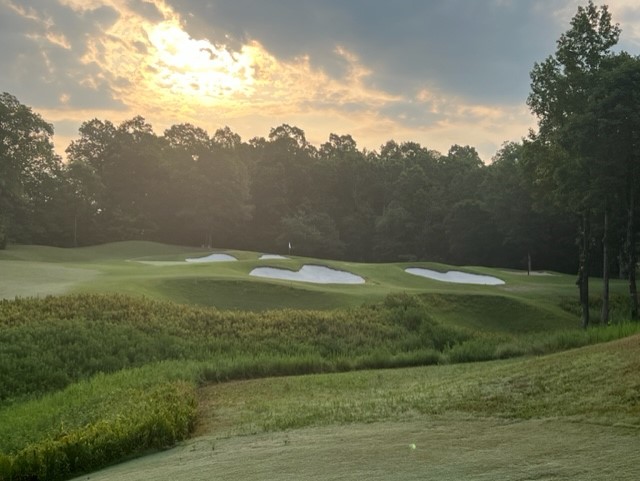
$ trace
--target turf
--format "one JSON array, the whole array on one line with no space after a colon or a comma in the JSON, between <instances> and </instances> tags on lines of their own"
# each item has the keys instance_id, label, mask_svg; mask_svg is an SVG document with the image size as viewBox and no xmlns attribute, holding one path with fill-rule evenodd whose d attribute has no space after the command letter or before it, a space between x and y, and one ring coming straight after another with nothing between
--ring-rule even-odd
<instances>
[{"instance_id":1,"label":"turf","mask_svg":"<svg viewBox=\"0 0 640 481\"><path fill-rule=\"evenodd\" d=\"M130 462L90 475L91 480L194 479L361 479L526 480L638 479L637 448L640 442L640 381L636 374L640 368L640 335L620 341L543 357L489 363L269 379L213 385L201 391L199 437L172 450Z\"/></svg>"},{"instance_id":2,"label":"turf","mask_svg":"<svg viewBox=\"0 0 640 481\"><path fill-rule=\"evenodd\" d=\"M352 298L348 292L332 292L328 290L308 289L303 286L273 284L257 281L227 280L212 279L201 277L190 277L188 278L171 278L159 280L155 286L155 291L166 299L185 304L194 304L215 307L225 310L238 310L261 311L269 309L286 307L296 309L334 309L336 305L345 306L357 304L362 300Z\"/></svg>"},{"instance_id":3,"label":"turf","mask_svg":"<svg viewBox=\"0 0 640 481\"><path fill-rule=\"evenodd\" d=\"M57 295L66 293L83 284L92 282L100 274L99 270L83 267L71 267L60 264L26 261L0 260L0 269L2 273L0 277L0 298L10 299L17 297L41 297L49 295Z\"/></svg>"},{"instance_id":4,"label":"turf","mask_svg":"<svg viewBox=\"0 0 640 481\"><path fill-rule=\"evenodd\" d=\"M478 309L492 315L499 326L514 310L528 312L527 319L538 317L532 310L543 308L542 317L564 318L566 322L575 318L558 308L561 297L575 297L574 277L559 274L544 276L524 276L521 272L475 267L456 268L469 272L497 276L506 281L505 286L479 286L444 283L406 274L403 269L412 265L445 271L452 267L433 263L389 264L364 264L293 257L286 260L259 260L259 253L228 250L215 250L237 256L238 262L206 263L185 263L184 258L203 256L212 251L139 241L107 244L99 246L70 249L36 246L13 246L0 253L0 267L4 274L0 283L0 298L8 298L82 292L105 293L114 292L198 305L213 306L223 309L260 310L279 308L299 308L330 309L380 301L391 292L443 294L462 297L450 300L449 305L457 305L459 300L470 295L494 296L491 302L506 299L528 303L530 307L517 305L494 307L485 302L454 316L474 327L468 313ZM255 266L271 266L296 270L305 264L320 264L354 273L366 278L366 284L357 286L323 285L255 278L248 275ZM624 282L612 282L612 292L625 292ZM440 313L445 317L451 310L447 308Z\"/></svg>"},{"instance_id":5,"label":"turf","mask_svg":"<svg viewBox=\"0 0 640 481\"><path fill-rule=\"evenodd\" d=\"M225 479L230 481L275 479L282 480L421 480L429 479L458 481L469 480L638 480L640 469L635 460L638 436L628 430L554 421L535 421L507 422L492 420L446 419L426 422L361 424L326 428L310 428L288 432L215 440L199 438L168 452L154 455L77 479L94 481L191 480ZM409 443L417 445L415 450L410 449Z\"/></svg>"}]
</instances>

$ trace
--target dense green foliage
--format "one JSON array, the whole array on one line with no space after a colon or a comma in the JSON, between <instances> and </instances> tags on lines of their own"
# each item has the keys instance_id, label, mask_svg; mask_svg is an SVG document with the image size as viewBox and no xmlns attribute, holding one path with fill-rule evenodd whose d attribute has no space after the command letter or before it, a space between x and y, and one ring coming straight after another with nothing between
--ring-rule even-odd
<instances>
[{"instance_id":1,"label":"dense green foliage","mask_svg":"<svg viewBox=\"0 0 640 481\"><path fill-rule=\"evenodd\" d=\"M163 449L186 437L191 431L196 420L197 402L194 382L188 379L188 369L172 375L162 368L121 371L113 376L97 376L88 381L76 384L66 389L33 401L12 405L0 412L2 438L0 452L0 480L28 479L57 480L99 468L116 461L154 449Z\"/></svg>"},{"instance_id":2,"label":"dense green foliage","mask_svg":"<svg viewBox=\"0 0 640 481\"><path fill-rule=\"evenodd\" d=\"M470 338L472 334L463 329L441 324L430 318L425 304L407 296L392 296L382 305L326 312L285 310L260 313L227 312L121 296L83 295L62 297L50 297L43 300L23 299L0 302L0 380L2 400L53 391L100 372L112 372L165 360L203 360L254 359L255 366L244 373L234 368L231 373L219 372L215 376L230 377L263 375L260 363L270 357L277 359L323 359L312 370L333 370L341 368L338 360L350 360L361 367L372 363L375 355L382 360L397 355L431 352L434 363L438 359L437 352ZM422 362L406 359L409 364Z\"/></svg>"},{"instance_id":3,"label":"dense green foliage","mask_svg":"<svg viewBox=\"0 0 640 481\"><path fill-rule=\"evenodd\" d=\"M454 145L445 155L413 142L387 142L377 151L359 150L351 136L331 134L329 141L317 148L307 142L303 130L286 125L273 128L268 138L255 138L245 142L228 129L221 129L212 136L192 125L178 124L158 136L140 116L117 125L94 118L81 126L78 138L68 148L68 164L54 158L57 168L39 172L47 182L38 184L37 196L24 192L20 199L35 206L27 211L6 208L20 222L7 225L7 238L12 242L67 246L86 245L123 240L143 239L191 246L210 245L286 253L290 242L297 255L364 261L427 260L524 268L529 254L536 268L573 269L573 228L564 212L538 209L533 200L533 179L525 176L522 144L509 144L496 154L492 165L484 165L473 147ZM13 105L19 102L7 94ZM551 239L555 248L548 249Z\"/></svg>"},{"instance_id":4,"label":"dense green foliage","mask_svg":"<svg viewBox=\"0 0 640 481\"><path fill-rule=\"evenodd\" d=\"M614 54L611 49L618 41L621 31L613 22L607 6L597 7L591 0L586 7L580 7L571 21L571 28L559 38L555 54L541 63L536 63L531 73L532 90L527 102L538 118L539 133L530 135L534 151L538 150L536 164L538 181L546 186L546 200L561 204L580 219L578 284L582 311L582 324L586 327L590 321L588 277L593 269L594 237L600 237L601 258L599 263L604 280L603 303L600 319L605 323L608 318L608 285L614 256L619 269L628 271L632 318L638 318L638 300L635 275L637 262L637 212L635 206L640 186L638 147L639 119L633 113L639 106L638 87L640 83L640 59L625 52Z\"/></svg>"},{"instance_id":5,"label":"dense green foliage","mask_svg":"<svg viewBox=\"0 0 640 481\"><path fill-rule=\"evenodd\" d=\"M0 98L0 249L4 249L9 241L24 236L28 237L57 232L54 220L47 217L55 206L51 194L61 187L63 172L61 161L53 152L53 144L50 138L53 133L53 127L42 119L39 115L7 93L1 93Z\"/></svg>"}]
</instances>

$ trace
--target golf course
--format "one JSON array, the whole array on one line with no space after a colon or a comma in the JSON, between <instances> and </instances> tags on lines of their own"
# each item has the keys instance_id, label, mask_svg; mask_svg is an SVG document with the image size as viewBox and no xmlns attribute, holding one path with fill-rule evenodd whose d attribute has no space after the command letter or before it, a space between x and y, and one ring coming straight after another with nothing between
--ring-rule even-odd
<instances>
[{"instance_id":1,"label":"golf course","mask_svg":"<svg viewBox=\"0 0 640 481\"><path fill-rule=\"evenodd\" d=\"M611 6L587 2L440 1L286 2L131 0L0 0L3 42L0 99L0 481L332 481L639 481L640 477L640 59L640 6L629 0L615 0Z\"/></svg>"},{"instance_id":2,"label":"golf course","mask_svg":"<svg viewBox=\"0 0 640 481\"><path fill-rule=\"evenodd\" d=\"M198 249L132 240L76 249L14 245L0 253L0 479L172 480L177 479L510 479L638 479L637 448L640 444L640 325L626 321L625 281L611 281L610 325L581 329L574 277L554 272L533 272L421 262L366 264L224 249ZM591 278L594 317L599 308L599 279Z\"/></svg>"}]
</instances>

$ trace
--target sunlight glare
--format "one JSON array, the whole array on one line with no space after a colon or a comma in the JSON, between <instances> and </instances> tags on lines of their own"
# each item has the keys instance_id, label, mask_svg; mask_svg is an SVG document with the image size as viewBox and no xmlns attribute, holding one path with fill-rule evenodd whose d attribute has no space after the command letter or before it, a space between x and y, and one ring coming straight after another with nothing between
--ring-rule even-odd
<instances>
[{"instance_id":1,"label":"sunlight glare","mask_svg":"<svg viewBox=\"0 0 640 481\"><path fill-rule=\"evenodd\" d=\"M177 25L172 22L163 22L152 27L148 32L148 38L155 51L150 65L154 72L155 82L160 89L168 89L172 94L209 99L215 102L230 96L247 96L251 94L254 81L254 63L249 51L231 52L223 45L218 47L207 40L197 40L192 38Z\"/></svg>"}]
</instances>

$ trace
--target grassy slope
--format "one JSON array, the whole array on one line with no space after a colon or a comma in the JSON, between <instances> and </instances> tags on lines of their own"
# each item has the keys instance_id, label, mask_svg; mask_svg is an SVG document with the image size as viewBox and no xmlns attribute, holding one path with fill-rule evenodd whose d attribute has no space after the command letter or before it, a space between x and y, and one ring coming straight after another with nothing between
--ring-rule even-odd
<instances>
[{"instance_id":1,"label":"grassy slope","mask_svg":"<svg viewBox=\"0 0 640 481\"><path fill-rule=\"evenodd\" d=\"M508 478L509 466L498 446L513 447L508 455L525 463L515 479L580 479L578 472L616 473L618 479L637 479L637 469L624 461L633 455L628 445L638 444L637 430L573 423L578 418L595 416L603 423L629 422L628 412L611 415L611 398L620 397L637 408L637 385L618 383L623 391L599 390L581 414L567 414L564 405L578 405L590 397L549 387L544 378L550 371L560 388L572 380L576 359L564 358L530 368L541 374L530 382L529 368L518 372L519 364L503 363L442 367L431 370L405 370L260 381L216 386L223 396L215 414L224 428L203 425L204 431L217 433L189 445L188 450L160 454L158 466L178 479L196 479L212 444L230 449L215 448L215 469L225 464L231 471L214 472L225 479L249 479L261 470L257 463L239 463L242 453L259 452L275 462L262 468L279 473L277 459L291 459L283 465L295 480L302 469L317 469L324 479L353 475L351 459L361 459L356 470L378 465L380 479L421 479L434 473L443 479L480 479L482 474L495 473L486 479ZM517 334L575 326L575 318L560 308L563 297L575 296L574 278L563 275L526 277L520 273L481 268L468 268L472 272L499 276L508 283L500 287L443 284L403 273L408 264L369 265L334 262L320 262L362 275L368 280L365 286L322 286L251 278L246 275L257 264L293 268L318 260L258 261L256 253L234 252L241 261L232 263L181 265L149 265L134 260L175 261L209 252L150 243L132 242L78 249L63 249L23 246L0 252L0 297L53 294L64 291L117 292L229 308L260 310L275 307L310 307L325 309L377 301L392 291L421 294L437 320L476 329ZM638 372L638 366L611 365L610 355L590 351L581 364L598 368L584 377L576 376L581 385L618 379L610 372ZM404 438L419 445L444 443L436 459L418 449L407 454ZM288 434L268 434L293 427L304 430L290 434L310 441L297 451L282 449L291 445ZM341 454L344 463L329 474L314 460ZM374 425L360 427L359 423L384 422L391 443L403 450L389 450L379 442L388 438ZM564 440L582 448L571 450L565 459L553 458L550 466L547 461L551 452L562 449ZM456 471L452 442L461 446L467 471ZM410 469L390 469L407 455L421 460ZM475 381L483 379L486 366L494 376L484 392ZM532 416L503 410L511 404L534 410ZM190 459L189 474L172 470L181 460ZM602 440L596 457L590 452L596 433ZM220 439L239 433L262 433L257 437ZM447 266L419 263L411 264L447 270ZM517 422L517 428L509 429L503 418ZM613 291L623 292L624 284L614 282ZM557 416L559 425L539 420ZM553 371L556 362L560 371L571 368L570 375ZM464 403L476 399L476 411ZM470 426L469 418L486 417ZM431 473L423 469L426 462L435 468ZM549 436L554 441L535 447ZM351 442L363 445L361 449L351 449ZM210 479L212 472L205 470L203 479ZM528 452L539 453L527 462ZM424 410L424 406L441 406L434 410ZM342 442L328 441L340 435ZM415 431L418 424L429 429Z\"/></svg>"},{"instance_id":2,"label":"grassy slope","mask_svg":"<svg viewBox=\"0 0 640 481\"><path fill-rule=\"evenodd\" d=\"M174 449L92 474L91 480L194 479L252 480L257 479L428 479L461 480L469 479L634 480L640 476L640 466L636 463L640 434L640 335L628 339L543 357L477 364L255 380L211 386L201 391L200 437Z\"/></svg>"},{"instance_id":3,"label":"grassy slope","mask_svg":"<svg viewBox=\"0 0 640 481\"><path fill-rule=\"evenodd\" d=\"M123 242L86 248L68 249L34 246L14 246L0 253L0 268L9 274L0 278L0 298L12 298L16 296L59 294L65 292L117 292L198 305L214 306L223 309L260 310L285 307L298 308L329 309L379 301L390 292L430 293L434 315L444 321L457 321L469 327L492 328L485 324L478 326L478 318L492 319L495 328L517 322L512 319L514 312L544 324L561 322L565 327L574 325L575 319L557 307L562 296L575 296L573 277L563 275L527 277L518 272L481 268L466 268L472 272L499 276L508 283L504 286L477 286L443 283L405 274L403 269L412 264L447 270L447 266L427 263L407 264L361 264L298 258L287 260L258 261L258 253L227 251L239 257L239 262L175 265L170 262L207 254L209 251L145 242ZM367 279L366 285L319 285L263 279L247 276L253 267L265 265L296 269L307 263L319 263L359 274ZM624 292L624 284L613 282L613 291ZM168 264L154 265L138 262L160 260ZM493 298L467 298L471 295L489 296Z\"/></svg>"}]
</instances>

